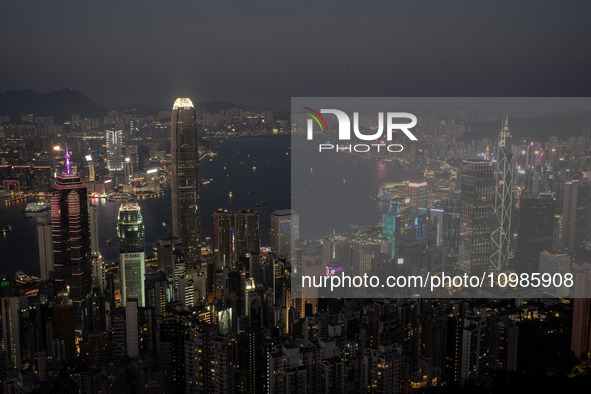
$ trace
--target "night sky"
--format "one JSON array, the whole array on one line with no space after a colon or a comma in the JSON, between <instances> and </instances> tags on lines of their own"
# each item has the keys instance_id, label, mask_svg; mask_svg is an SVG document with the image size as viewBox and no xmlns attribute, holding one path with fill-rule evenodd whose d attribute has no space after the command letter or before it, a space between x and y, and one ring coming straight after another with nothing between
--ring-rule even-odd
<instances>
[{"instance_id":1,"label":"night sky","mask_svg":"<svg viewBox=\"0 0 591 394\"><path fill-rule=\"evenodd\" d=\"M3 0L0 5L0 90L27 89L44 92L68 87L82 92L101 105L146 104L157 107L168 107L177 96L189 96L201 101L225 100L247 108L289 111L290 96L591 96L591 1L361 1L357 0L319 1L175 0L27 1Z\"/></svg>"}]
</instances>

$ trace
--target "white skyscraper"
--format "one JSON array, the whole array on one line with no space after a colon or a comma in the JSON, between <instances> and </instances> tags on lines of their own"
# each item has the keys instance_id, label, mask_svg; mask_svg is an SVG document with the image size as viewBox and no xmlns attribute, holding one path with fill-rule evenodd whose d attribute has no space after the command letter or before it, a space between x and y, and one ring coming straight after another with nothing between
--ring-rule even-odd
<instances>
[{"instance_id":1,"label":"white skyscraper","mask_svg":"<svg viewBox=\"0 0 591 394\"><path fill-rule=\"evenodd\" d=\"M133 298L137 299L139 308L145 306L145 232L143 220L138 203L127 203L120 206L118 221L118 244L121 279L121 301L123 306L126 306L126 300Z\"/></svg>"}]
</instances>

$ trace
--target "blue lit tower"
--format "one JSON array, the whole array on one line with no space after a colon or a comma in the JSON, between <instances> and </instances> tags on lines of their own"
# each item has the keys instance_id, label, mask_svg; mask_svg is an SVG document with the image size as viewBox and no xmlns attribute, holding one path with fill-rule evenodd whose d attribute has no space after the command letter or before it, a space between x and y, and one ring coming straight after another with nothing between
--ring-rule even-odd
<instances>
[{"instance_id":1,"label":"blue lit tower","mask_svg":"<svg viewBox=\"0 0 591 394\"><path fill-rule=\"evenodd\" d=\"M495 272L500 272L508 267L508 263L511 239L512 239L511 224L513 201L513 171L515 166L513 154L511 152L511 134L509 130L507 117L501 130L499 136L495 185L495 189L493 197L493 213L491 227L491 241L490 268Z\"/></svg>"},{"instance_id":2,"label":"blue lit tower","mask_svg":"<svg viewBox=\"0 0 591 394\"><path fill-rule=\"evenodd\" d=\"M383 237L391 241L392 245L392 249L391 258L394 258L395 254L395 245L397 230L397 224L400 225L399 221L400 221L399 217L400 204L392 202L391 201L389 211L382 216L382 237Z\"/></svg>"}]
</instances>

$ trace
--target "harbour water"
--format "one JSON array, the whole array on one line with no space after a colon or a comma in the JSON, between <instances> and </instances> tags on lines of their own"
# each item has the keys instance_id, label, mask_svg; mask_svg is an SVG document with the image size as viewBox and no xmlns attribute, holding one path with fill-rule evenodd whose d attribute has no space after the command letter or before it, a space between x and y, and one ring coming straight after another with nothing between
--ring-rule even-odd
<instances>
[{"instance_id":1,"label":"harbour water","mask_svg":"<svg viewBox=\"0 0 591 394\"><path fill-rule=\"evenodd\" d=\"M270 215L274 210L290 208L290 159L289 154L290 136L270 136L219 140L210 140L209 147L218 154L213 157L207 157L200 161L200 177L212 180L201 188L201 229L203 238L211 235L211 215L218 207L234 211L242 209L258 209L260 216L260 236L263 244L269 244ZM0 201L0 227L8 224L12 225L12 231L0 232L0 273L12 273L19 269L29 274L39 275L37 225L50 222L50 212L30 213L26 214L22 211L31 200L8 205ZM171 212L170 193L166 193L158 197L138 200L142 213L146 230L146 240L147 248L151 248L155 243L157 238L171 235ZM92 203L98 206L99 234L99 247L106 261L117 261L117 244L116 227L119 202L108 202L104 199L92 199ZM111 240L110 246L106 241Z\"/></svg>"},{"instance_id":2,"label":"harbour water","mask_svg":"<svg viewBox=\"0 0 591 394\"><path fill-rule=\"evenodd\" d=\"M201 226L202 238L211 236L211 215L218 207L234 211L244 209L258 209L260 216L260 233L262 245L269 245L270 217L273 210L291 208L291 200L298 192L291 183L291 142L289 135L218 140L210 140L210 149L218 154L200 161L200 176L211 181L201 187ZM314 181L326 185L315 190L318 200L324 200L323 195L356 196L354 201L363 201L352 206L347 204L348 198L343 198L339 205L332 201L320 201L321 205L345 210L353 214L339 216L338 220L327 223L312 220L307 228L313 228L313 232L306 235L315 238L335 232L345 232L350 224L360 225L376 223L388 208L387 203L370 200L369 196L385 183L401 181L403 176L397 166L346 155L338 155L330 158L336 160L341 174L337 182L322 175ZM49 212L29 213L27 219L23 211L28 201L7 205L0 201L0 226L11 224L13 229L4 233L0 231L0 273L12 273L19 269L29 274L39 275L37 225L50 222ZM171 235L171 213L170 192L158 197L138 200L145 223L148 255L157 238ZM104 199L95 199L91 202L98 206L99 234L99 247L107 262L117 261L117 244L116 227L119 202L109 202ZM302 211L302 224L313 218ZM315 169L318 173L323 172L319 164Z\"/></svg>"}]
</instances>

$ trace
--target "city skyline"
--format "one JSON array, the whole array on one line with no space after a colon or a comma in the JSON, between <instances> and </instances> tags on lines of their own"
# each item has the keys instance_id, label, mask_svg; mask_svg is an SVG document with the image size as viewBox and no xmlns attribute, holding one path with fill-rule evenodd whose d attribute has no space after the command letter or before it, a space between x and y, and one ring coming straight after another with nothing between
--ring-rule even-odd
<instances>
[{"instance_id":1,"label":"city skyline","mask_svg":"<svg viewBox=\"0 0 591 394\"><path fill-rule=\"evenodd\" d=\"M317 391L328 386L333 391L409 391L421 388L445 389L466 386L497 387L492 377L524 376L537 368L584 368L588 304L565 299L573 291L585 291L585 243L589 241L589 169L586 152L591 148L591 129L583 128L574 136L555 135L532 141L510 137L506 117L499 131L483 136L471 132L469 119L462 115L419 115L416 141L400 153L372 153L362 161L350 151L336 156L344 175L327 184L341 198L355 190L362 203L352 206L363 222L344 221L349 231L335 230L330 220L321 226L322 238L301 238L309 213L288 203L309 191L288 180L319 181L291 172L298 167L297 132L290 134L285 123L273 119L271 114L235 110L198 116L190 99L179 99L189 116L171 112L141 117L115 111L96 121L75 117L63 126L46 117L1 118L3 212L26 207L12 229L3 228L3 239L11 239L30 223L47 220L42 201L49 197L47 185L71 179L69 188L57 188L72 201L66 212L82 209L75 190L86 192L86 220L73 219L88 233L89 288L83 301L76 297L80 290L74 285L72 295L58 287L47 254L46 228L34 226L40 246L37 262L45 280L21 273L3 275L1 311L5 321L17 313L19 322L2 326L3 347L17 349L20 359L0 349L0 358L10 366L33 365L24 372L40 386L59 383L49 375L61 370L74 383L76 374L67 366L87 363L92 367L77 387L93 393L128 367L143 371L133 377L155 391L194 392L200 387L224 391L230 388L251 392ZM402 278L426 274L488 275L495 270L491 260L495 208L504 204L511 227L507 265L498 275L539 275L551 283L540 291L544 299L515 299L515 293L503 293L495 300L471 296L460 289L440 289L438 298L364 298L351 291L297 290L299 264L322 279L342 275ZM196 137L198 123L204 134L185 143L201 170L213 166L217 171L200 179L200 199L210 200L205 211L200 203L201 221L211 215L211 237L199 237L197 262L189 262L183 240L173 236L173 180L177 175L174 135L187 131ZM560 351L568 356L551 362L523 361L538 335L561 339ZM121 130L121 146L113 147L105 130ZM512 198L494 201L495 188L505 184ZM305 161L305 173L316 174L317 162ZM26 381L18 377L6 380L8 385L23 386ZM0 373L12 378L16 368L2 369ZM107 237L109 225L116 229L116 239ZM27 160L23 147L38 152ZM124 166L109 166L116 155ZM188 188L192 197L199 191L195 183ZM192 220L190 226L196 231L199 220ZM567 328L555 333L556 323ZM147 232L155 242L148 247ZM556 285L557 274L566 281Z\"/></svg>"},{"instance_id":2,"label":"city skyline","mask_svg":"<svg viewBox=\"0 0 591 394\"><path fill-rule=\"evenodd\" d=\"M229 394L340 393L423 394L434 393L588 392L591 385L591 73L590 28L591 2L434 0L246 1L134 0L93 2L3 1L0 16L2 47L0 95L0 392L90 394L225 393Z\"/></svg>"}]
</instances>

